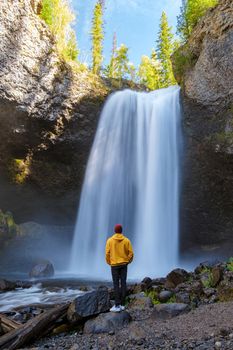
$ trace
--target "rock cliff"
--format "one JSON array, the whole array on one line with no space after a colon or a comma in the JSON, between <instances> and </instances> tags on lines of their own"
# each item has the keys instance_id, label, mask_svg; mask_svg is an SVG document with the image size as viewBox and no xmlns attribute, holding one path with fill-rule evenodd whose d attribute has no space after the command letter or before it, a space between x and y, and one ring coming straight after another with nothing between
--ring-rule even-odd
<instances>
[{"instance_id":1,"label":"rock cliff","mask_svg":"<svg viewBox=\"0 0 233 350\"><path fill-rule=\"evenodd\" d=\"M58 55L55 41L47 26L39 16L41 8L40 1L36 0L2 0L0 6L0 155L0 208L6 210L10 208L15 215L17 221L33 220L52 222L69 222L74 219L78 197L88 155L95 131L100 109L108 90L100 80L75 64L68 64Z\"/></svg>"},{"instance_id":2,"label":"rock cliff","mask_svg":"<svg viewBox=\"0 0 233 350\"><path fill-rule=\"evenodd\" d=\"M177 77L183 85L184 127L184 133L183 184L181 208L181 225L183 240L183 248L195 244L204 252L218 252L223 245L230 247L230 243L233 243L233 155L233 4L231 0L220 0L218 6L207 13L205 17L200 20L193 32L187 44L174 54L174 66Z\"/></svg>"}]
</instances>

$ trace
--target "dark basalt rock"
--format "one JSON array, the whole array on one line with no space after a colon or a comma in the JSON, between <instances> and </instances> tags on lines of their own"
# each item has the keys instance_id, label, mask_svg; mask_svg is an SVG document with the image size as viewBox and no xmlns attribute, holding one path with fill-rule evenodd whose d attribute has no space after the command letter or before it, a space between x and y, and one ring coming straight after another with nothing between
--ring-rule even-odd
<instances>
[{"instance_id":1,"label":"dark basalt rock","mask_svg":"<svg viewBox=\"0 0 233 350\"><path fill-rule=\"evenodd\" d=\"M130 315L127 311L122 311L124 312L116 313L112 313L112 312L104 314L101 314L94 319L93 320L89 320L85 323L84 328L84 333L88 334L109 333L113 333L118 330L128 325L131 320L131 316Z\"/></svg>"},{"instance_id":2,"label":"dark basalt rock","mask_svg":"<svg viewBox=\"0 0 233 350\"><path fill-rule=\"evenodd\" d=\"M51 262L47 261L45 261L37 264L32 268L29 274L29 277L32 278L50 277L52 277L54 274L54 268Z\"/></svg>"},{"instance_id":3,"label":"dark basalt rock","mask_svg":"<svg viewBox=\"0 0 233 350\"><path fill-rule=\"evenodd\" d=\"M190 311L190 309L189 305L181 303L172 303L168 304L163 304L155 305L151 315L152 319L163 319L163 320L172 318L181 314L186 313Z\"/></svg>"},{"instance_id":4,"label":"dark basalt rock","mask_svg":"<svg viewBox=\"0 0 233 350\"><path fill-rule=\"evenodd\" d=\"M68 322L75 323L85 318L96 315L103 312L109 311L110 305L108 289L106 288L98 288L97 290L91 291L77 297L71 304L68 310L67 314Z\"/></svg>"}]
</instances>

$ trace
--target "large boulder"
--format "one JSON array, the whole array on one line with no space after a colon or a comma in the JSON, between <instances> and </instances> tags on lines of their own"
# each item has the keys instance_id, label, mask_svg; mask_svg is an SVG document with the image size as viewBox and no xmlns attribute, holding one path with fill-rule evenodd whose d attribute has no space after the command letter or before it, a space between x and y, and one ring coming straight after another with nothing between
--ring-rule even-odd
<instances>
[{"instance_id":1,"label":"large boulder","mask_svg":"<svg viewBox=\"0 0 233 350\"><path fill-rule=\"evenodd\" d=\"M189 275L188 272L183 269L178 268L173 270L167 275L166 279L167 278L165 285L166 286L169 288L173 288L177 286L179 284L184 282L188 279Z\"/></svg>"},{"instance_id":2,"label":"large boulder","mask_svg":"<svg viewBox=\"0 0 233 350\"><path fill-rule=\"evenodd\" d=\"M67 313L67 317L70 323L75 323L85 318L97 315L104 312L109 311L110 305L109 294L107 288L100 287L97 290L91 291L77 297L71 304L69 308Z\"/></svg>"},{"instance_id":3,"label":"large boulder","mask_svg":"<svg viewBox=\"0 0 233 350\"><path fill-rule=\"evenodd\" d=\"M127 311L122 311L124 312L116 313L111 313L101 314L94 319L90 320L88 320L85 324L84 329L84 333L88 334L92 333L93 334L114 332L128 325L131 320L131 316L130 315Z\"/></svg>"},{"instance_id":4,"label":"large boulder","mask_svg":"<svg viewBox=\"0 0 233 350\"><path fill-rule=\"evenodd\" d=\"M29 273L30 278L52 277L54 274L54 268L51 262L46 260L39 263L34 266L33 267Z\"/></svg>"},{"instance_id":5,"label":"large boulder","mask_svg":"<svg viewBox=\"0 0 233 350\"><path fill-rule=\"evenodd\" d=\"M156 319L155 320L159 319L166 320L164 319L169 319L178 315L186 313L190 311L190 309L189 305L181 303L172 303L168 304L161 304L155 305L153 311L151 315L152 319Z\"/></svg>"}]
</instances>

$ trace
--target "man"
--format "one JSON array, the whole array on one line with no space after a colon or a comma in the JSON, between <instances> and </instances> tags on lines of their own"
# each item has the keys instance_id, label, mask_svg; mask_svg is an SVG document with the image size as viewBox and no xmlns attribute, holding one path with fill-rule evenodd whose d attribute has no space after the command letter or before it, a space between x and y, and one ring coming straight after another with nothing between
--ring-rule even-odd
<instances>
[{"instance_id":1,"label":"man","mask_svg":"<svg viewBox=\"0 0 233 350\"><path fill-rule=\"evenodd\" d=\"M133 249L131 243L129 239L123 235L122 230L122 226L118 224L115 227L115 234L107 240L106 245L106 262L111 266L111 270L113 282L115 298L115 305L109 311L115 312L119 312L125 309L124 305L125 301L126 293L127 266L127 265L132 262L133 258Z\"/></svg>"}]
</instances>

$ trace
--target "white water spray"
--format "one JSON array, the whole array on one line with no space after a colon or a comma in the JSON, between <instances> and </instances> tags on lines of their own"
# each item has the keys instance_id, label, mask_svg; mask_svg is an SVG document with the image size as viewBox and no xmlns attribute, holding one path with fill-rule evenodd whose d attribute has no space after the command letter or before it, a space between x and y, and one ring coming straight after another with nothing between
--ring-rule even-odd
<instances>
[{"instance_id":1,"label":"white water spray","mask_svg":"<svg viewBox=\"0 0 233 350\"><path fill-rule=\"evenodd\" d=\"M71 263L70 267L72 272L78 275L95 278L106 278L109 274L109 269L105 261L105 247L106 239L113 234L114 224L119 223L123 225L124 234L131 239L135 253L135 259L130 267L129 274L131 278L140 278L148 275L152 277L161 276L177 265L179 237L178 238L179 177L180 110L179 95L179 87L172 87L148 93L142 93L126 90L114 93L108 99L103 110L88 163L81 196L72 250Z\"/></svg>"}]
</instances>

